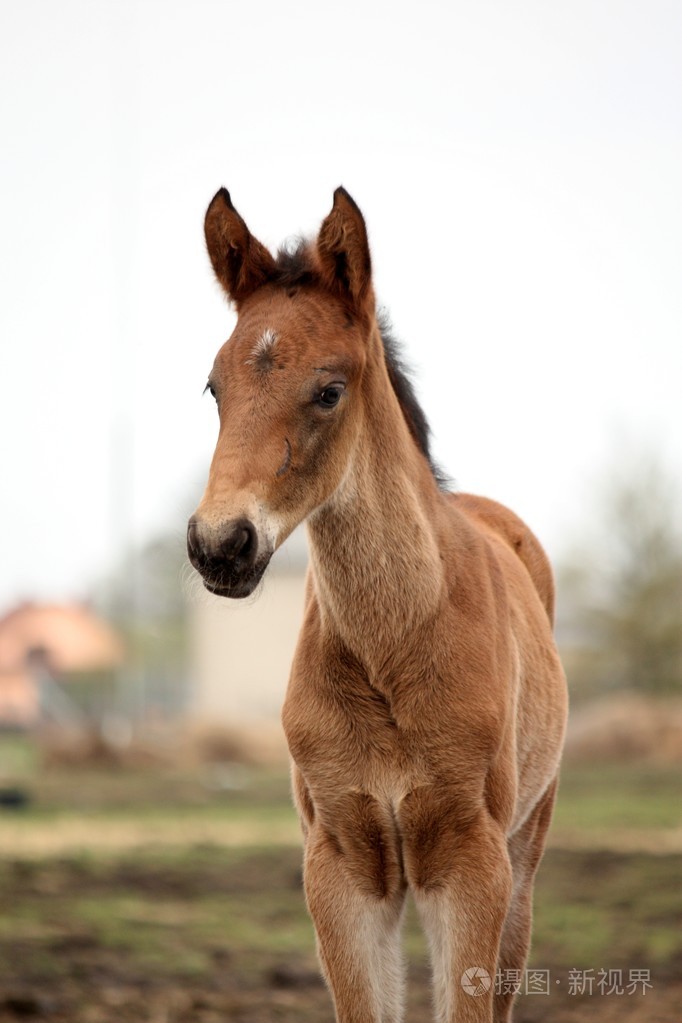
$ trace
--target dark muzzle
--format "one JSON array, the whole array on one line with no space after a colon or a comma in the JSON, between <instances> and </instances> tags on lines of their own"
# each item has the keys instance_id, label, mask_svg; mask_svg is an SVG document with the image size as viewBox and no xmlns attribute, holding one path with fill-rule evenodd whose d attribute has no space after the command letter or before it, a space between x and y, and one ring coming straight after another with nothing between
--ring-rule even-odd
<instances>
[{"instance_id":1,"label":"dark muzzle","mask_svg":"<svg viewBox=\"0 0 682 1023\"><path fill-rule=\"evenodd\" d=\"M189 560L202 577L204 584L208 590L220 596L237 598L248 596L255 588L269 562L270 552L262 552L262 557L258 557L258 534L252 522L244 517L222 524L218 527L211 526L195 515L188 520L187 545Z\"/></svg>"}]
</instances>

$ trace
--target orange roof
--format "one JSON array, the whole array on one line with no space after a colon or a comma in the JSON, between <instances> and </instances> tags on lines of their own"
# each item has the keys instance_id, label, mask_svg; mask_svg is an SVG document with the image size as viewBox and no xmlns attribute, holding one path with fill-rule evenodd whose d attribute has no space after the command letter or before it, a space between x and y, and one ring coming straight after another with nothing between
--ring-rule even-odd
<instances>
[{"instance_id":1,"label":"orange roof","mask_svg":"<svg viewBox=\"0 0 682 1023\"><path fill-rule=\"evenodd\" d=\"M123 659L124 651L121 639L109 625L82 605L44 605L27 603L17 607L0 619L0 673L23 670L31 650L40 649L44 651L51 669L56 672L109 668L118 665Z\"/></svg>"}]
</instances>

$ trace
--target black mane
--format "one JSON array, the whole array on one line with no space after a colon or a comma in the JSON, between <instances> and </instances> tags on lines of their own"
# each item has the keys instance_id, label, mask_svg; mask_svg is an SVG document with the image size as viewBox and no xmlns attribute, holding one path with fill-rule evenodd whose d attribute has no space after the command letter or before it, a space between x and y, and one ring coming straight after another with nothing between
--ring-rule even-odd
<instances>
[{"instance_id":1,"label":"black mane","mask_svg":"<svg viewBox=\"0 0 682 1023\"><path fill-rule=\"evenodd\" d=\"M420 451L425 455L438 486L442 489L446 489L450 481L433 459L430 449L431 430L425 414L417 398L413 383L410 377L410 369L404 362L400 342L394 337L387 313L383 309L376 315L384 349L389 377L411 434Z\"/></svg>"},{"instance_id":2,"label":"black mane","mask_svg":"<svg viewBox=\"0 0 682 1023\"><path fill-rule=\"evenodd\" d=\"M404 361L400 344L393 334L387 313L382 309L376 317L384 349L389 377L411 434L419 449L427 459L436 482L441 489L447 489L450 481L433 459L430 449L431 431L425 414L417 398L408 367ZM309 243L304 238L298 238L278 250L276 262L276 273L271 282L285 288L312 286L320 282L310 255Z\"/></svg>"}]
</instances>

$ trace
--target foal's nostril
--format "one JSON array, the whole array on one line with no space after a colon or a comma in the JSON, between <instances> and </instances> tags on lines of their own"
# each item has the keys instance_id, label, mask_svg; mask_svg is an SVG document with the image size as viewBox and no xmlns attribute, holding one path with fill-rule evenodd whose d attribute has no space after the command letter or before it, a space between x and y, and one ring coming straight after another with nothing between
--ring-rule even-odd
<instances>
[{"instance_id":1,"label":"foal's nostril","mask_svg":"<svg viewBox=\"0 0 682 1023\"><path fill-rule=\"evenodd\" d=\"M235 550L235 556L247 555L251 539L249 531L245 529L242 529L240 534L237 539L237 544Z\"/></svg>"},{"instance_id":2,"label":"foal's nostril","mask_svg":"<svg viewBox=\"0 0 682 1023\"><path fill-rule=\"evenodd\" d=\"M224 587L229 582L233 583L251 573L255 565L258 549L258 536L255 526L246 518L237 519L217 527L212 527L202 520L193 515L189 520L187 530L187 546L190 562L205 578L216 580Z\"/></svg>"},{"instance_id":3,"label":"foal's nostril","mask_svg":"<svg viewBox=\"0 0 682 1023\"><path fill-rule=\"evenodd\" d=\"M229 545L231 554L234 559L240 559L247 560L255 553L256 543L256 534L255 527L247 520L240 520L235 526Z\"/></svg>"}]
</instances>

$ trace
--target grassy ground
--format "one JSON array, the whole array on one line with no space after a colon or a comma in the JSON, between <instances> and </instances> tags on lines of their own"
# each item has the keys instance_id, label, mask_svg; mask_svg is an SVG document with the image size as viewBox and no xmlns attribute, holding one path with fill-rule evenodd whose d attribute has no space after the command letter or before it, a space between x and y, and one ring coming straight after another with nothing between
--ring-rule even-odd
<instances>
[{"instance_id":1,"label":"grassy ground","mask_svg":"<svg viewBox=\"0 0 682 1023\"><path fill-rule=\"evenodd\" d=\"M675 767L657 767L627 764L601 764L597 767L589 764L564 766L562 773L560 793L555 812L553 824L555 832L577 828L582 830L659 829L680 829L682 825L682 808L680 802L680 770Z\"/></svg>"},{"instance_id":2,"label":"grassy ground","mask_svg":"<svg viewBox=\"0 0 682 1023\"><path fill-rule=\"evenodd\" d=\"M224 768L199 773L145 772L132 775L125 771L53 771L37 776L29 786L31 801L20 814L5 815L0 832L0 855L28 856L65 855L82 850L122 851L149 844L182 847L190 843L214 843L224 846L300 844L299 828L290 802L287 772L253 772ZM564 771L549 844L562 849L614 849L637 852L682 852L682 818L679 795L679 774L673 769L621 766L570 767Z\"/></svg>"},{"instance_id":3,"label":"grassy ground","mask_svg":"<svg viewBox=\"0 0 682 1023\"><path fill-rule=\"evenodd\" d=\"M312 931L303 902L297 830L289 805L287 777L281 773L231 773L224 770L207 774L56 772L33 778L33 802L23 811L5 812L0 821L0 1022L33 1018L65 1023L135 1022L144 1023L241 1023L318 1023L332 1019L328 996L318 976ZM580 767L565 772L550 849L544 859L537 883L533 964L552 993L520 995L516 1017L519 1023L577 1023L582 1020L677 1023L682 999L682 852L641 852L636 845L668 847L680 827L676 777L670 772ZM410 958L409 1021L429 1020L428 968L421 935L409 910L405 944ZM622 971L623 993L601 994L599 970ZM593 971L593 995L572 994L571 970ZM628 994L630 970L650 970L651 989ZM607 836L630 836L630 851L622 852Z\"/></svg>"}]
</instances>

